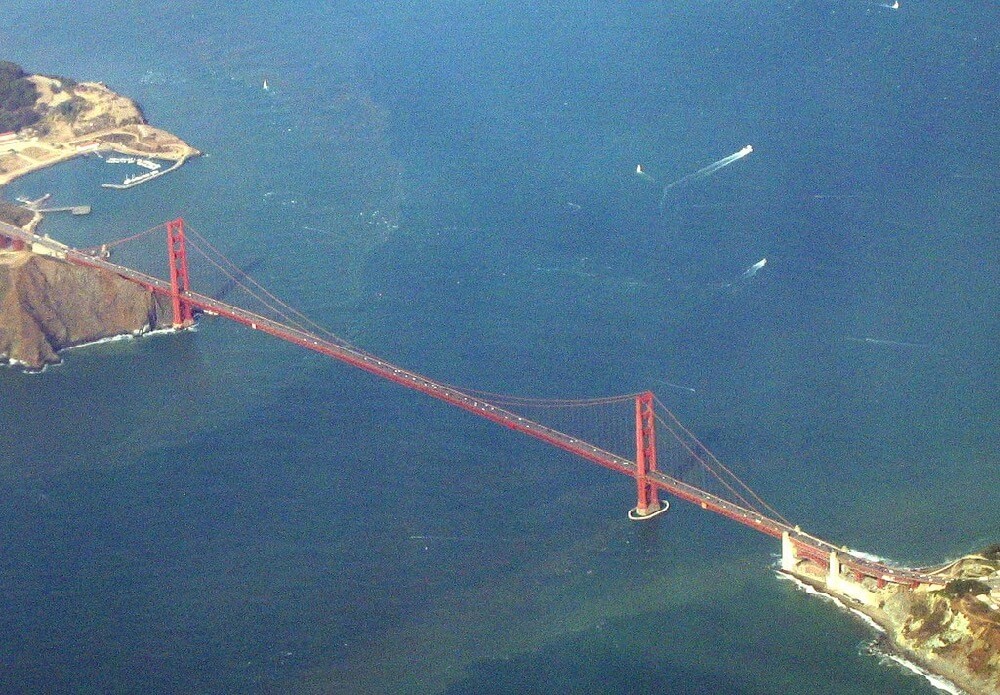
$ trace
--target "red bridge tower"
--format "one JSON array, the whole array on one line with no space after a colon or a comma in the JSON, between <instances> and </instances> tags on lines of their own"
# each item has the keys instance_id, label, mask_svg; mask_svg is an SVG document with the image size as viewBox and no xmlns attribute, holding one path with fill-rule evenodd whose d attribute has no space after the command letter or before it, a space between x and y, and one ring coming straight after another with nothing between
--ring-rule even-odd
<instances>
[{"instance_id":1,"label":"red bridge tower","mask_svg":"<svg viewBox=\"0 0 1000 695\"><path fill-rule=\"evenodd\" d=\"M191 305L185 297L190 288L183 217L167 223L168 256L170 267L171 294L173 314L173 328L177 329L186 328L193 324L193 317Z\"/></svg>"},{"instance_id":2,"label":"red bridge tower","mask_svg":"<svg viewBox=\"0 0 1000 695\"><path fill-rule=\"evenodd\" d=\"M657 487L648 478L648 473L656 471L655 415L653 393L648 391L637 395L635 407L636 435L636 461L637 507L629 512L629 518L636 520L647 519L666 511L668 504L659 500Z\"/></svg>"}]
</instances>

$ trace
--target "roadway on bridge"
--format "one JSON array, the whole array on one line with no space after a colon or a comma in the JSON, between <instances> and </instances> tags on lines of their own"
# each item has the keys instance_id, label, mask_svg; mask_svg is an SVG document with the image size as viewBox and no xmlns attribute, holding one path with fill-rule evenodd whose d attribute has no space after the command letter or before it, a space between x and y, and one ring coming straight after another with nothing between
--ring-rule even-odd
<instances>
[{"instance_id":1,"label":"roadway on bridge","mask_svg":"<svg viewBox=\"0 0 1000 695\"><path fill-rule=\"evenodd\" d=\"M639 473L636 463L579 439L526 418L481 398L406 369L343 342L335 342L310 331L290 326L261 315L196 292L181 292L182 300L205 312L230 319L249 327L338 360L403 386L426 394L508 428L528 435L606 468L634 477ZM836 553L844 567L860 575L901 584L939 583L939 579L920 571L895 567L857 556L850 551L803 532L798 527L768 517L754 510L729 501L656 470L647 473L647 480L664 492L692 503L775 538L788 534L799 556L823 564L828 562L831 553ZM0 222L0 234L44 247L51 254L76 264L105 270L165 296L174 296L174 291L170 282L114 263L104 258L70 248L52 239Z\"/></svg>"}]
</instances>

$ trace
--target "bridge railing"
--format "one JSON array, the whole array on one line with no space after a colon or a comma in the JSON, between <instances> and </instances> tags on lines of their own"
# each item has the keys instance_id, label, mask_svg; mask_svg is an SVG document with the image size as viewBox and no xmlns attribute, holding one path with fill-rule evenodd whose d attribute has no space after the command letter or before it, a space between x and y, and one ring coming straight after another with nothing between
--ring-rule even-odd
<instances>
[{"instance_id":1,"label":"bridge railing","mask_svg":"<svg viewBox=\"0 0 1000 695\"><path fill-rule=\"evenodd\" d=\"M444 401L509 428L526 434L610 469L632 476L638 474L635 462L519 415L480 397L423 376L351 346L336 343L310 332L196 292L183 292L184 300L204 311L217 314L319 353L330 356L376 375ZM659 471L646 473L650 481L668 493L773 537L781 537L786 531L802 556L821 563L835 552L843 566L862 575L899 583L940 584L940 579L921 571L895 567L863 558L783 522L772 519L756 511L731 502ZM164 280L111 262L106 259L72 249L52 239L0 222L0 235L39 246L76 264L103 269L164 295L172 295L172 285Z\"/></svg>"}]
</instances>

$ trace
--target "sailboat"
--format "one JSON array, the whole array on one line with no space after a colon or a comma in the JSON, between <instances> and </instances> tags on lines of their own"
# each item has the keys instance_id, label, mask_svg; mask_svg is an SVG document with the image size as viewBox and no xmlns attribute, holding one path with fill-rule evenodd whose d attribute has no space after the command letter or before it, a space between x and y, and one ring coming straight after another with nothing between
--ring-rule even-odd
<instances>
[{"instance_id":1,"label":"sailboat","mask_svg":"<svg viewBox=\"0 0 1000 695\"><path fill-rule=\"evenodd\" d=\"M264 78L262 87L265 91L269 90L269 86L266 78Z\"/></svg>"}]
</instances>

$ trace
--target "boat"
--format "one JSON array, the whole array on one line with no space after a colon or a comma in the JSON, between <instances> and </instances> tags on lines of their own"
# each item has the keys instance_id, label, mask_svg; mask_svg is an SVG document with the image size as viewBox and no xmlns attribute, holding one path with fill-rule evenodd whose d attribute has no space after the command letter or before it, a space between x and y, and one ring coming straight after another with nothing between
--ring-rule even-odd
<instances>
[{"instance_id":1,"label":"boat","mask_svg":"<svg viewBox=\"0 0 1000 695\"><path fill-rule=\"evenodd\" d=\"M124 189L132 187L156 178L172 171L183 165L187 161L187 156L183 156L167 169L159 168L129 177L126 177L121 184L102 183L101 186L105 188L116 189Z\"/></svg>"}]
</instances>

